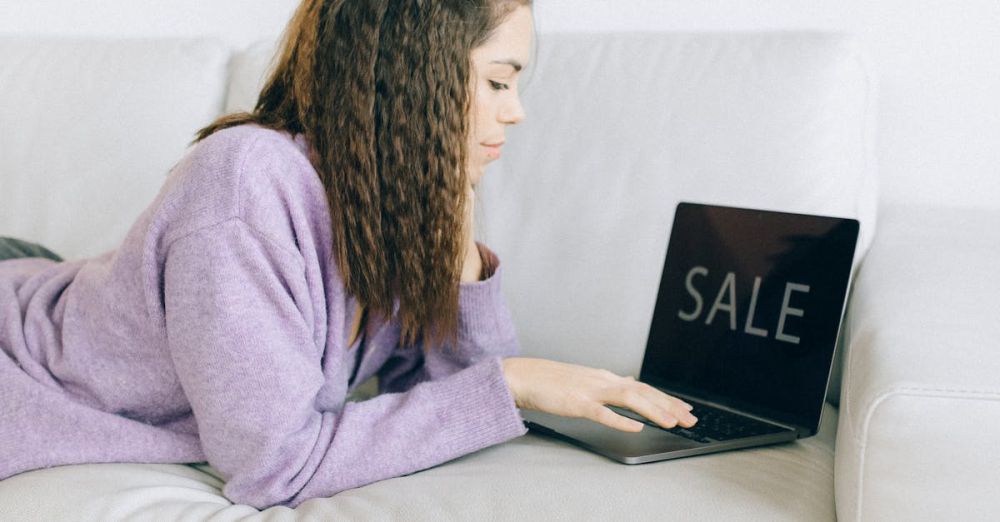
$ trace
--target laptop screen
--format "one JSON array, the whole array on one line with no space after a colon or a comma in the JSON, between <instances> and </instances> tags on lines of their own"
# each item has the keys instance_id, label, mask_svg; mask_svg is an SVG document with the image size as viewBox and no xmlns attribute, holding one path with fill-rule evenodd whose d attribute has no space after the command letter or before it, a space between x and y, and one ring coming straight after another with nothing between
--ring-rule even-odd
<instances>
[{"instance_id":1,"label":"laptop screen","mask_svg":"<svg viewBox=\"0 0 1000 522\"><path fill-rule=\"evenodd\" d=\"M677 206L640 378L645 382L815 432L817 428L828 381L860 226L856 220L684 203Z\"/></svg>"}]
</instances>

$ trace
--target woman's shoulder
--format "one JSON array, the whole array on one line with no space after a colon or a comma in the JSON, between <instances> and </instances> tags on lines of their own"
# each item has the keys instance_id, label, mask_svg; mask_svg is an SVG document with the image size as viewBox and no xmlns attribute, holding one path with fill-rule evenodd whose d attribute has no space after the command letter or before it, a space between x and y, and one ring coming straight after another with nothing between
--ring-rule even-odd
<instances>
[{"instance_id":1,"label":"woman's shoulder","mask_svg":"<svg viewBox=\"0 0 1000 522\"><path fill-rule=\"evenodd\" d=\"M224 167L231 171L240 172L250 165L271 159L281 162L296 158L308 161L306 139L300 134L293 134L287 131L268 128L252 123L248 123L218 130L197 143L189 153L191 159L205 161Z\"/></svg>"},{"instance_id":2,"label":"woman's shoulder","mask_svg":"<svg viewBox=\"0 0 1000 522\"><path fill-rule=\"evenodd\" d=\"M263 164L288 164L289 160L304 154L297 138L289 133L259 126L255 124L244 124L216 131L194 144L174 166L168 176L178 186L214 187L235 189L247 173L261 172Z\"/></svg>"},{"instance_id":3,"label":"woman's shoulder","mask_svg":"<svg viewBox=\"0 0 1000 522\"><path fill-rule=\"evenodd\" d=\"M262 213L268 214L272 220L275 214L287 213L289 205L299 205L308 200L325 197L321 184L308 158L308 147L302 135L267 128L254 124L244 124L217 131L195 144L171 171L164 190L171 219L183 221L174 227L175 234L182 235L194 229L235 217L252 223L259 221Z\"/></svg>"}]
</instances>

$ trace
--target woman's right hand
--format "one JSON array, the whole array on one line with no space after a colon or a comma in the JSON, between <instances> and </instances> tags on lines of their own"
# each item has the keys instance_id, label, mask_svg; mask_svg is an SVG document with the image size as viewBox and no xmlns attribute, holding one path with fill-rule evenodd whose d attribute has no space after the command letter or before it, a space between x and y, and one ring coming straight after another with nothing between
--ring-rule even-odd
<instances>
[{"instance_id":1,"label":"woman's right hand","mask_svg":"<svg viewBox=\"0 0 1000 522\"><path fill-rule=\"evenodd\" d=\"M692 406L630 376L623 377L606 370L537 358L511 357L502 360L504 375L518 408L533 410L568 417L583 417L616 429L628 432L639 432L644 424L616 413L604 405L609 404L629 409L666 428L672 428L679 424L684 427L692 427L697 420L690 412Z\"/></svg>"}]
</instances>

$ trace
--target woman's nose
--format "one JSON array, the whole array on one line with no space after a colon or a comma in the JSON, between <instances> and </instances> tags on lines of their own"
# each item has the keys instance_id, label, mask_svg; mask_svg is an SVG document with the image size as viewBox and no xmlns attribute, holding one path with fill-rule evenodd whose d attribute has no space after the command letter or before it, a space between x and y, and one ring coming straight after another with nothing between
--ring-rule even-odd
<instances>
[{"instance_id":1,"label":"woman's nose","mask_svg":"<svg viewBox=\"0 0 1000 522\"><path fill-rule=\"evenodd\" d=\"M519 96L515 96L509 103L504 104L498 116L499 121L506 124L516 124L523 120L526 116Z\"/></svg>"}]
</instances>

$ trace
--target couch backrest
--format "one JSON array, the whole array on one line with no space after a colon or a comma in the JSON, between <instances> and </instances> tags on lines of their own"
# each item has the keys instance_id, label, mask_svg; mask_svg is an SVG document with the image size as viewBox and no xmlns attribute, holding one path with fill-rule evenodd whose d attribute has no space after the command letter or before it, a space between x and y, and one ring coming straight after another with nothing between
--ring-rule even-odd
<instances>
[{"instance_id":1,"label":"couch backrest","mask_svg":"<svg viewBox=\"0 0 1000 522\"><path fill-rule=\"evenodd\" d=\"M607 368L621 374L639 374L676 203L681 200L858 218L863 225L856 264L870 245L875 227L877 186L873 152L875 87L863 52L850 36L818 33L698 34L662 34L542 35L534 73L523 91L527 120L510 131L503 158L487 173L481 186L484 236L505 262L505 290L518 326L524 353Z\"/></svg>"},{"instance_id":2,"label":"couch backrest","mask_svg":"<svg viewBox=\"0 0 1000 522\"><path fill-rule=\"evenodd\" d=\"M850 36L819 33L540 34L537 59L522 88L528 119L510 131L503 159L490 168L480 188L480 237L498 252L505 266L505 290L526 354L603 367L622 374L638 374L676 202L686 200L858 218L863 223L859 261L873 238L878 187L873 156L875 83L862 51ZM195 130L220 113L251 108L274 55L275 39L261 41L230 57L218 40L182 40L93 42L39 41L0 38L0 229L0 233L38 241L69 257L94 255L116 246L139 213L148 205Z\"/></svg>"},{"instance_id":3,"label":"couch backrest","mask_svg":"<svg viewBox=\"0 0 1000 522\"><path fill-rule=\"evenodd\" d=\"M851 35L814 32L755 33L540 34L537 61L521 86L528 120L510 131L503 159L491 167L479 188L479 236L498 252L505 266L504 288L526 354L605 368L626 376L639 374L676 203L680 200L857 218L862 224L855 268L868 250L875 232L878 195L874 150L877 83L865 52ZM274 41L259 41L234 59L226 111L252 108L274 56ZM830 379L829 401L839 404L841 347Z\"/></svg>"},{"instance_id":4,"label":"couch backrest","mask_svg":"<svg viewBox=\"0 0 1000 522\"><path fill-rule=\"evenodd\" d=\"M94 256L117 247L138 215L153 200L171 166L181 157L194 132L222 112L230 53L219 41L198 39L143 40L112 40L6 37L0 41L0 234L40 242L66 258Z\"/></svg>"}]
</instances>

